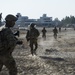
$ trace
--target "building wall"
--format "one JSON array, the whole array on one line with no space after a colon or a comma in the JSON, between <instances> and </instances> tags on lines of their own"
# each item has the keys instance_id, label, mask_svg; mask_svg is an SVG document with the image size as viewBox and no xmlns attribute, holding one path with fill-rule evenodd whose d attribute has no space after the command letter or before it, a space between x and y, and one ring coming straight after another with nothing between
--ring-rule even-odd
<instances>
[{"instance_id":1,"label":"building wall","mask_svg":"<svg viewBox=\"0 0 75 75\"><path fill-rule=\"evenodd\" d=\"M51 26L53 21L52 22L52 17L47 17L46 13L45 15L44 13L43 16L38 19L29 19L28 16L21 16L19 13L19 17L18 20L17 20L15 25L17 26L20 25L20 27L27 26L31 23L34 23L38 25L36 26L44 26L42 25L47 26Z\"/></svg>"}]
</instances>

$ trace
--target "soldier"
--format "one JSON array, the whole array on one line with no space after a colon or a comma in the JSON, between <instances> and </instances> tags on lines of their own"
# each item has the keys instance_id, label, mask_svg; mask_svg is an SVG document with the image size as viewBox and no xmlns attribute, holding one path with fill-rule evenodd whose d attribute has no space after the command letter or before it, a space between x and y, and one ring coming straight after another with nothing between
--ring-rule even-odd
<instances>
[{"instance_id":1,"label":"soldier","mask_svg":"<svg viewBox=\"0 0 75 75\"><path fill-rule=\"evenodd\" d=\"M59 32L61 32L61 27L59 27Z\"/></svg>"},{"instance_id":2,"label":"soldier","mask_svg":"<svg viewBox=\"0 0 75 75\"><path fill-rule=\"evenodd\" d=\"M54 37L56 39L57 39L57 35L58 31L56 27L53 29Z\"/></svg>"},{"instance_id":3,"label":"soldier","mask_svg":"<svg viewBox=\"0 0 75 75\"><path fill-rule=\"evenodd\" d=\"M3 65L7 66L5 67L8 68L9 72L9 75L17 75L17 70L16 63L13 57L12 58L12 53L16 45L17 44L21 44L23 43L19 41L14 35L11 30L11 26L12 28L15 24L15 21L18 19L16 17L10 14L8 15L7 15L5 19L6 21L6 23L5 28L1 30L2 33L1 38L2 44L2 48L0 44L0 72L2 69Z\"/></svg>"},{"instance_id":4,"label":"soldier","mask_svg":"<svg viewBox=\"0 0 75 75\"><path fill-rule=\"evenodd\" d=\"M2 24L2 13L0 13L0 27Z\"/></svg>"},{"instance_id":5,"label":"soldier","mask_svg":"<svg viewBox=\"0 0 75 75\"><path fill-rule=\"evenodd\" d=\"M2 18L2 13L0 13L0 22Z\"/></svg>"},{"instance_id":6,"label":"soldier","mask_svg":"<svg viewBox=\"0 0 75 75\"><path fill-rule=\"evenodd\" d=\"M47 32L45 28L46 27L43 27L42 32L42 36L45 40L46 38L46 32Z\"/></svg>"},{"instance_id":7,"label":"soldier","mask_svg":"<svg viewBox=\"0 0 75 75\"><path fill-rule=\"evenodd\" d=\"M36 50L38 47L37 39L40 33L39 32L35 27L35 24L33 22L30 26L30 30L28 30L26 37L27 40L30 41L31 54L34 55L35 54L36 56ZM34 47L35 45L35 49Z\"/></svg>"}]
</instances>

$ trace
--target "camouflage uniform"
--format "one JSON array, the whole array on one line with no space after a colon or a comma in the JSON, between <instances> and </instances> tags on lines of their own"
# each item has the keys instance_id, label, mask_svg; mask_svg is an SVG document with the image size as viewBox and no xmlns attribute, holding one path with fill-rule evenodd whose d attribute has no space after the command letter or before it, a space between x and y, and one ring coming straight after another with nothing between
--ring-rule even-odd
<instances>
[{"instance_id":1,"label":"camouflage uniform","mask_svg":"<svg viewBox=\"0 0 75 75\"><path fill-rule=\"evenodd\" d=\"M30 41L31 54L34 55L32 54L36 54L36 50L38 46L37 42L37 38L39 35L39 31L35 28L31 28L33 29L28 30L26 37L28 41ZM35 45L35 49L34 47Z\"/></svg>"},{"instance_id":2,"label":"camouflage uniform","mask_svg":"<svg viewBox=\"0 0 75 75\"><path fill-rule=\"evenodd\" d=\"M17 40L12 32L10 28L7 28L3 29L2 39L3 45L2 46L4 47L0 48L1 49L3 50L1 51L0 52L0 72L4 64L7 68L8 68L9 72L10 75L17 75L17 69L15 61L13 57L12 58L12 53L16 45L17 41ZM3 52L2 53L2 51L3 51Z\"/></svg>"},{"instance_id":3,"label":"camouflage uniform","mask_svg":"<svg viewBox=\"0 0 75 75\"><path fill-rule=\"evenodd\" d=\"M2 18L2 13L0 13L0 27L2 24L1 20Z\"/></svg>"},{"instance_id":4,"label":"camouflage uniform","mask_svg":"<svg viewBox=\"0 0 75 75\"><path fill-rule=\"evenodd\" d=\"M61 32L61 27L59 27L59 32Z\"/></svg>"},{"instance_id":5,"label":"camouflage uniform","mask_svg":"<svg viewBox=\"0 0 75 75\"><path fill-rule=\"evenodd\" d=\"M58 31L56 27L53 29L54 37L56 39L57 39L57 35Z\"/></svg>"},{"instance_id":6,"label":"camouflage uniform","mask_svg":"<svg viewBox=\"0 0 75 75\"><path fill-rule=\"evenodd\" d=\"M46 38L46 32L47 32L45 28L45 26L42 31L42 36L45 40Z\"/></svg>"}]
</instances>

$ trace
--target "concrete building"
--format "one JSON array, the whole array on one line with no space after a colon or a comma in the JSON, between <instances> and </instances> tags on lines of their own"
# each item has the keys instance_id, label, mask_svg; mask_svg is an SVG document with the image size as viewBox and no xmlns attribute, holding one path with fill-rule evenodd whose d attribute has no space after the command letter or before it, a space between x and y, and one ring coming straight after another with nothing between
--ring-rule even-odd
<instances>
[{"instance_id":1,"label":"concrete building","mask_svg":"<svg viewBox=\"0 0 75 75\"><path fill-rule=\"evenodd\" d=\"M39 25L42 26L51 26L52 24L52 17L47 17L46 13L45 15L44 13L42 17L39 17L41 18L37 20L37 23L41 24Z\"/></svg>"},{"instance_id":2,"label":"concrete building","mask_svg":"<svg viewBox=\"0 0 75 75\"><path fill-rule=\"evenodd\" d=\"M46 13L45 15L44 13L43 16L38 19L29 19L28 16L23 16L19 13L17 13L18 17L18 21L17 19L15 27L21 26L19 27L25 27L29 25L30 23L34 23L38 25L36 26L49 26L49 28L52 24L52 17L47 17Z\"/></svg>"}]
</instances>

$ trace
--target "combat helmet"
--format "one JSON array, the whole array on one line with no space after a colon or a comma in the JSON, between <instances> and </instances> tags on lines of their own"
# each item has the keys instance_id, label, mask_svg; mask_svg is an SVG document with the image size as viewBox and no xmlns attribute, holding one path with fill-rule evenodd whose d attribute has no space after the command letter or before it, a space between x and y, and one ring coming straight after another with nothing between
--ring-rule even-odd
<instances>
[{"instance_id":1,"label":"combat helmet","mask_svg":"<svg viewBox=\"0 0 75 75\"><path fill-rule=\"evenodd\" d=\"M6 16L5 20L8 21L17 21L17 18L13 15L10 14Z\"/></svg>"},{"instance_id":2,"label":"combat helmet","mask_svg":"<svg viewBox=\"0 0 75 75\"><path fill-rule=\"evenodd\" d=\"M33 28L35 25L35 23L31 23L30 26L31 27Z\"/></svg>"}]
</instances>

